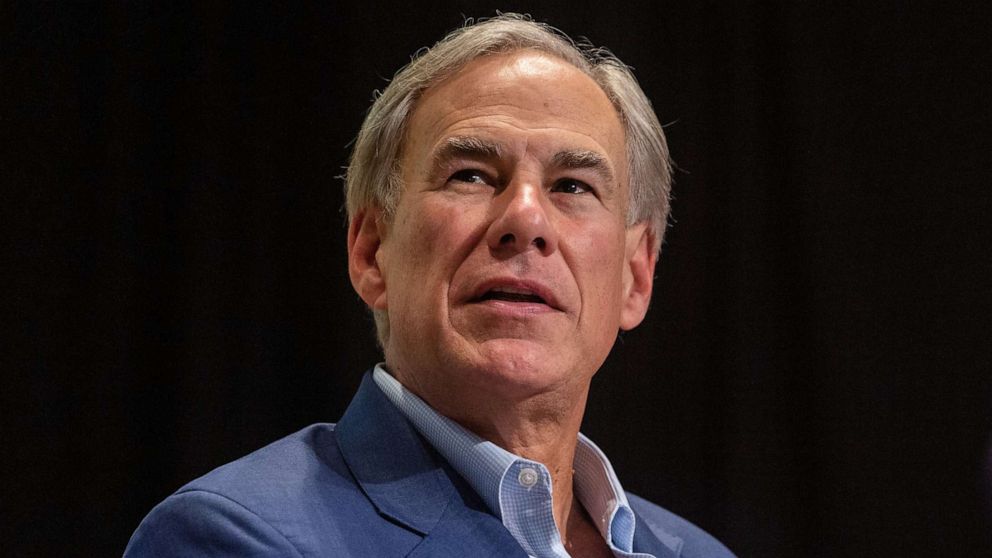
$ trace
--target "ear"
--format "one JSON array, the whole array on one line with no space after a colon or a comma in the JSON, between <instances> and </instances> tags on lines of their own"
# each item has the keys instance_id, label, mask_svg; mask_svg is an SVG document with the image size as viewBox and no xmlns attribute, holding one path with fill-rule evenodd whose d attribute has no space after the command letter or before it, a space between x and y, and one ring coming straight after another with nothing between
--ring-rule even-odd
<instances>
[{"instance_id":1,"label":"ear","mask_svg":"<svg viewBox=\"0 0 992 558\"><path fill-rule=\"evenodd\" d=\"M626 242L623 284L623 296L620 320L620 329L629 330L640 324L646 314L650 301L652 291L655 267L657 260L657 252L653 235L646 223L640 223L628 228L626 235Z\"/></svg>"},{"instance_id":2,"label":"ear","mask_svg":"<svg viewBox=\"0 0 992 558\"><path fill-rule=\"evenodd\" d=\"M385 231L381 216L381 211L378 207L359 211L351 220L348 232L348 260L349 274L353 287L363 301L372 309L387 309L386 285L380 259L382 243Z\"/></svg>"}]
</instances>

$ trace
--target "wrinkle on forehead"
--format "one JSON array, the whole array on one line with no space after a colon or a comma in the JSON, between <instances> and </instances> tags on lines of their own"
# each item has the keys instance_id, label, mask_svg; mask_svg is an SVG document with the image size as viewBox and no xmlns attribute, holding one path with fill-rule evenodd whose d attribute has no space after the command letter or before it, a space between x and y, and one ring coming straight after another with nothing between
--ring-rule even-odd
<instances>
[{"instance_id":1,"label":"wrinkle on forehead","mask_svg":"<svg viewBox=\"0 0 992 558\"><path fill-rule=\"evenodd\" d=\"M618 180L626 182L627 155L624 128L615 107L601 87L588 75L568 62L540 52L527 50L479 58L425 91L414 107L406 131L403 155L419 151L427 156L449 137L494 135L490 139L510 139L501 136L511 129L520 141L535 134L552 134L555 150L599 150L611 163Z\"/></svg>"}]
</instances>

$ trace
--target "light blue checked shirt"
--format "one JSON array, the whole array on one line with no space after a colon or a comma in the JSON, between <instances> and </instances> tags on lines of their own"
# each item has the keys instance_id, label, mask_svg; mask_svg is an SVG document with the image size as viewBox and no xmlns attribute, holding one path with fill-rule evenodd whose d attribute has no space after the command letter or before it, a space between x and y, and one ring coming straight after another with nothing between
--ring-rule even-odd
<instances>
[{"instance_id":1,"label":"light blue checked shirt","mask_svg":"<svg viewBox=\"0 0 992 558\"><path fill-rule=\"evenodd\" d=\"M406 389L379 364L374 369L373 378L385 395L411 422L418 431L475 490L526 552L533 558L568 558L553 516L551 476L543 464L519 457L478 436L438 413L417 396ZM617 558L655 558L651 555L632 551L635 523L633 512L608 460L599 448L580 432L574 460L574 483L577 497Z\"/></svg>"}]
</instances>

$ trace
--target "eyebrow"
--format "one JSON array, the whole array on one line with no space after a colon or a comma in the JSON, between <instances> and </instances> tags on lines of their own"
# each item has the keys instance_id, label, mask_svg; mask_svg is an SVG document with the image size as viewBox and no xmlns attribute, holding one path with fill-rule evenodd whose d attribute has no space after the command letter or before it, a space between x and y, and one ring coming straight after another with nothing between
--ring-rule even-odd
<instances>
[{"instance_id":1,"label":"eyebrow","mask_svg":"<svg viewBox=\"0 0 992 558\"><path fill-rule=\"evenodd\" d=\"M616 181L613 171L606 158L597 152L585 150L565 150L555 154L552 159L552 164L554 167L567 169L589 169L598 174L605 184L611 185L615 185Z\"/></svg>"},{"instance_id":2,"label":"eyebrow","mask_svg":"<svg viewBox=\"0 0 992 558\"><path fill-rule=\"evenodd\" d=\"M446 139L433 155L434 169L442 167L447 161L457 158L464 158L488 160L499 159L505 151L500 144L489 140L471 136L454 136ZM616 177L606 157L594 151L575 149L558 151L551 159L551 167L573 170L582 169L589 169L596 173L606 184L612 186L616 186Z\"/></svg>"},{"instance_id":3,"label":"eyebrow","mask_svg":"<svg viewBox=\"0 0 992 558\"><path fill-rule=\"evenodd\" d=\"M494 142L475 137L455 136L446 139L443 143L434 153L433 158L436 167L442 166L446 161L456 158L491 159L499 159L504 151L499 144Z\"/></svg>"}]
</instances>

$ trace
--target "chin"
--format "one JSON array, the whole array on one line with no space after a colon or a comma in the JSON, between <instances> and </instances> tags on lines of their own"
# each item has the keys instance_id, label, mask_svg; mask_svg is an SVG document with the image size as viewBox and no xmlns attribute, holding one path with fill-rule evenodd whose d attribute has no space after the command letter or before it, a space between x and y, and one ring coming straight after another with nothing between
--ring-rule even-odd
<instances>
[{"instance_id":1,"label":"chin","mask_svg":"<svg viewBox=\"0 0 992 558\"><path fill-rule=\"evenodd\" d=\"M484 342L479 345L477 354L478 362L470 364L480 381L480 388L488 390L507 390L519 396L533 395L559 389L577 377L567 371L575 371L573 363L562 361L561 351L533 341L524 339L497 339Z\"/></svg>"}]
</instances>

